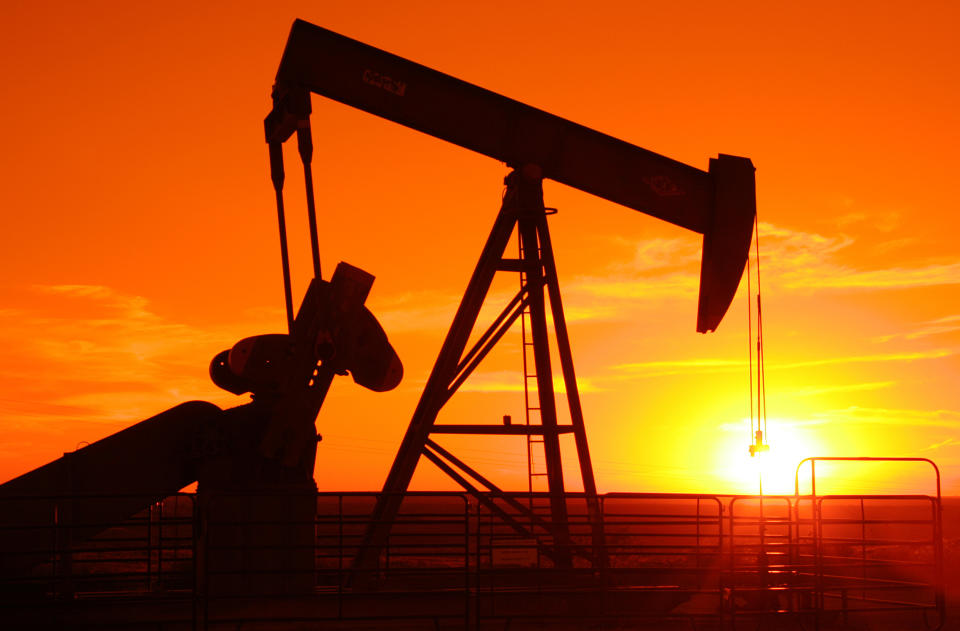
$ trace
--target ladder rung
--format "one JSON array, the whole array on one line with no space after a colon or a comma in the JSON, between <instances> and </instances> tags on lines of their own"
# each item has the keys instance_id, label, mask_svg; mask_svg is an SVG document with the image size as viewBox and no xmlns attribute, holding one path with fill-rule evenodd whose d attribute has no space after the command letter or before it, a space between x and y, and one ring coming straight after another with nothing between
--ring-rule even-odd
<instances>
[{"instance_id":1,"label":"ladder rung","mask_svg":"<svg viewBox=\"0 0 960 631\"><path fill-rule=\"evenodd\" d=\"M544 434L544 427L539 424L522 424L510 425L488 424L435 424L430 431L435 434L462 434L513 435L520 435L535 436ZM558 433L570 433L573 428L568 425L558 426Z\"/></svg>"},{"instance_id":2,"label":"ladder rung","mask_svg":"<svg viewBox=\"0 0 960 631\"><path fill-rule=\"evenodd\" d=\"M518 272L522 273L526 265L522 260L514 259L501 259L496 266L497 271Z\"/></svg>"}]
</instances>

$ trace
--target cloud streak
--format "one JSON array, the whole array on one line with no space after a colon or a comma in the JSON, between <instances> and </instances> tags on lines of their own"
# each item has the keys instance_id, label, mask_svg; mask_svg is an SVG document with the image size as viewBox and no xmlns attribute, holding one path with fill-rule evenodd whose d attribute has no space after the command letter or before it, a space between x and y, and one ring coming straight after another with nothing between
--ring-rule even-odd
<instances>
[{"instance_id":1,"label":"cloud streak","mask_svg":"<svg viewBox=\"0 0 960 631\"><path fill-rule=\"evenodd\" d=\"M745 359L697 358L698 359L654 361L622 364L612 367L616 371L653 376L706 372L720 372L746 369L749 362ZM837 357L789 362L765 362L766 370L784 370L817 367L831 365L862 363L907 362L943 358L955 355L955 350L940 349L929 351L879 354Z\"/></svg>"},{"instance_id":2,"label":"cloud streak","mask_svg":"<svg viewBox=\"0 0 960 631\"><path fill-rule=\"evenodd\" d=\"M879 382L873 382L853 384L824 386L813 386L796 390L788 393L796 396L816 396L844 392L869 391L888 388L896 385L896 381L883 381Z\"/></svg>"},{"instance_id":3,"label":"cloud streak","mask_svg":"<svg viewBox=\"0 0 960 631\"><path fill-rule=\"evenodd\" d=\"M922 450L924 451L934 451L942 449L948 447L960 446L960 440L955 439L951 437L937 443L932 444L927 447Z\"/></svg>"},{"instance_id":4,"label":"cloud streak","mask_svg":"<svg viewBox=\"0 0 960 631\"><path fill-rule=\"evenodd\" d=\"M829 237L811 232L800 231L760 222L761 262L763 269L774 276L766 276L770 286L791 289L818 290L853 289L868 290L885 290L960 284L960 263L931 262L914 266L902 266L874 269L861 269L837 260L842 253L853 249L855 241L847 235Z\"/></svg>"},{"instance_id":5,"label":"cloud streak","mask_svg":"<svg viewBox=\"0 0 960 631\"><path fill-rule=\"evenodd\" d=\"M761 248L762 277L766 291L874 291L960 284L960 262L942 262L875 269L862 269L841 260L855 255L856 240L845 235L828 236L761 221L759 228ZM631 242L632 254L627 259L611 262L598 272L578 275L563 284L567 319L571 322L610 322L635 317L637 309L663 304L665 300L695 300L698 293L701 240L694 238L650 238ZM449 326L461 296L425 291L398 295L382 303L376 313L387 331L393 332L442 331ZM512 295L498 289L488 297L483 313L484 318L491 318ZM621 237L613 237L620 247L616 250L621 251L624 241Z\"/></svg>"},{"instance_id":6,"label":"cloud streak","mask_svg":"<svg viewBox=\"0 0 960 631\"><path fill-rule=\"evenodd\" d=\"M907 427L938 427L956 429L960 423L960 411L940 409L935 410L902 409L880 408L866 408L855 406L819 412L812 415L815 420L834 423L870 425L893 425Z\"/></svg>"},{"instance_id":7,"label":"cloud streak","mask_svg":"<svg viewBox=\"0 0 960 631\"><path fill-rule=\"evenodd\" d=\"M564 290L568 291L583 300L601 298L621 300L649 300L653 298L676 297L696 295L699 279L697 272L700 255L700 240L695 238L683 239L652 238L637 241L632 244L634 252L631 260L611 263L601 274L581 275L574 278L572 283L564 286ZM608 318L614 316L616 310L608 309L603 316Z\"/></svg>"},{"instance_id":8,"label":"cloud streak","mask_svg":"<svg viewBox=\"0 0 960 631\"><path fill-rule=\"evenodd\" d=\"M0 368L0 408L5 424L26 418L38 423L69 419L111 423L144 418L183 400L203 396L217 400L218 393L207 380L206 366L215 353L250 333L249 323L228 327L204 328L171 321L153 312L146 298L122 293L101 285L58 285L32 287L33 294L50 297L49 301L12 313L0 313L0 339L9 361ZM35 338L36 330L44 331L43 338ZM229 396L218 399L233 401Z\"/></svg>"},{"instance_id":9,"label":"cloud streak","mask_svg":"<svg viewBox=\"0 0 960 631\"><path fill-rule=\"evenodd\" d=\"M831 236L761 222L759 228L761 248L761 264L764 287L769 291L879 291L960 284L960 263L939 261L921 262L915 265L868 269L846 262L857 255L857 242L851 237L843 234ZM699 283L700 240L651 238L634 242L632 259L611 263L598 273L577 276L563 288L572 298L568 303L594 305L594 311L584 314L586 319L613 320L625 318L641 304L650 304L667 299L696 299Z\"/></svg>"},{"instance_id":10,"label":"cloud streak","mask_svg":"<svg viewBox=\"0 0 960 631\"><path fill-rule=\"evenodd\" d=\"M917 329L908 333L893 334L882 336L874 339L879 342L885 342L899 338L913 340L931 336L948 334L960 331L960 315L952 315L941 318L921 323Z\"/></svg>"},{"instance_id":11,"label":"cloud streak","mask_svg":"<svg viewBox=\"0 0 960 631\"><path fill-rule=\"evenodd\" d=\"M827 264L796 272L785 273L783 277L786 287L793 288L837 289L898 289L960 284L960 263L934 264L910 268L899 267L871 270L857 270L850 267Z\"/></svg>"},{"instance_id":12,"label":"cloud streak","mask_svg":"<svg viewBox=\"0 0 960 631\"><path fill-rule=\"evenodd\" d=\"M787 419L786 418L767 418L768 425L778 427L806 427L826 424L829 421L822 419ZM719 429L726 432L731 432L741 434L750 427L752 422L756 424L756 420L752 421L747 417L736 422L725 422L718 425Z\"/></svg>"},{"instance_id":13,"label":"cloud streak","mask_svg":"<svg viewBox=\"0 0 960 631\"><path fill-rule=\"evenodd\" d=\"M459 389L460 392L494 393L523 392L523 377L518 371L495 371L473 373ZM589 393L603 391L590 378L576 377L577 388L580 393ZM566 387L562 376L553 376L553 386L556 394L566 394ZM530 393L537 391L535 379L530 379Z\"/></svg>"}]
</instances>

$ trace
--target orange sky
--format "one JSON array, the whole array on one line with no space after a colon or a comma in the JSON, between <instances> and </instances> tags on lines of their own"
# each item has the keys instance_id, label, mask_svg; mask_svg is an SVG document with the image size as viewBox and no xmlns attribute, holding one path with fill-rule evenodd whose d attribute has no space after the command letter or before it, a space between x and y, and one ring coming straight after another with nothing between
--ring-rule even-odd
<instances>
[{"instance_id":1,"label":"orange sky","mask_svg":"<svg viewBox=\"0 0 960 631\"><path fill-rule=\"evenodd\" d=\"M262 132L272 80L292 19L305 19L703 169L720 152L749 156L757 167L767 361L769 431L773 460L792 464L805 455L931 456L943 468L946 493L960 493L960 313L955 178L960 57L955 34L960 15L955 2L873 3L869 11L836 3L704 2L482 2L468 9L450 2L244 3L12 2L0 6L0 111L3 119L0 314L0 480L8 479L184 400L205 399L225 406L244 402L215 388L206 377L209 359L244 336L284 330L275 217ZM742 291L717 334L695 334L698 236L548 181L546 201L561 211L550 220L598 483L603 491L750 491L745 298ZM505 167L484 157L315 96L313 124L322 256L327 273L344 259L378 276L369 302L405 363L405 381L393 393L373 394L344 379L336 381L317 423L323 435L316 475L320 489L379 489L497 210ZM505 413L521 416L518 331L446 408L440 420L495 422ZM522 442L476 438L456 451L507 487L526 488ZM300 179L288 153L288 185L296 293L306 288L308 261ZM872 471L876 485L854 478L849 488L930 491L927 474L912 469ZM450 486L425 462L414 479L419 489Z\"/></svg>"}]
</instances>

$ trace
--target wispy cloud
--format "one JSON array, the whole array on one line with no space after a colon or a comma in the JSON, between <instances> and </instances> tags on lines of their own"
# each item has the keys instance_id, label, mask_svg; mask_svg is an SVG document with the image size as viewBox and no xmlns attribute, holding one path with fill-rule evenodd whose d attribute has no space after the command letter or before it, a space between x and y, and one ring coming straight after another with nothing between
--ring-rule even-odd
<instances>
[{"instance_id":1,"label":"wispy cloud","mask_svg":"<svg viewBox=\"0 0 960 631\"><path fill-rule=\"evenodd\" d=\"M6 398L0 398L0 418L6 419L4 424L7 429L25 424L33 425L40 421L68 418L84 418L94 414L96 410L87 406L72 405L44 400L30 400Z\"/></svg>"},{"instance_id":2,"label":"wispy cloud","mask_svg":"<svg viewBox=\"0 0 960 631\"><path fill-rule=\"evenodd\" d=\"M950 437L949 437L944 440L930 445L922 450L925 451L934 451L942 449L948 447L960 446L960 440Z\"/></svg>"},{"instance_id":3,"label":"wispy cloud","mask_svg":"<svg viewBox=\"0 0 960 631\"><path fill-rule=\"evenodd\" d=\"M612 305L570 305L564 304L564 314L565 320L569 323L587 321L606 321L614 319L618 316L618 310ZM552 314L548 316L548 324L552 327Z\"/></svg>"},{"instance_id":4,"label":"wispy cloud","mask_svg":"<svg viewBox=\"0 0 960 631\"><path fill-rule=\"evenodd\" d=\"M910 246L918 243L918 239L915 237L899 237L901 238L891 239L876 243L873 246L873 251L878 254L885 254L895 250Z\"/></svg>"},{"instance_id":5,"label":"wispy cloud","mask_svg":"<svg viewBox=\"0 0 960 631\"><path fill-rule=\"evenodd\" d=\"M864 221L867 217L866 213L862 212L851 212L853 213L848 213L838 216L834 220L834 224L839 227L844 228Z\"/></svg>"},{"instance_id":6,"label":"wispy cloud","mask_svg":"<svg viewBox=\"0 0 960 631\"><path fill-rule=\"evenodd\" d=\"M806 232L760 222L761 261L769 286L793 289L847 289L880 290L960 284L960 263L935 261L915 265L873 269L864 269L839 261L839 255L845 250L851 250L856 243L851 237L843 235L829 237L811 232Z\"/></svg>"},{"instance_id":7,"label":"wispy cloud","mask_svg":"<svg viewBox=\"0 0 960 631\"><path fill-rule=\"evenodd\" d=\"M896 385L896 381L882 381L878 382L873 382L841 385L819 386L811 386L791 391L788 393L797 396L815 396L843 392L869 391L887 388Z\"/></svg>"},{"instance_id":8,"label":"wispy cloud","mask_svg":"<svg viewBox=\"0 0 960 631\"><path fill-rule=\"evenodd\" d=\"M770 426L783 427L800 427L832 424L837 425L888 425L900 427L942 427L955 429L960 421L960 411L948 410L899 409L887 408L870 408L851 406L845 408L819 411L811 413L807 418L800 419L782 418L771 418L767 421ZM735 422L725 422L718 425L721 430L732 432L742 432L745 426L751 425L749 419L743 419ZM960 440L948 438L925 448L931 450L947 446L960 445Z\"/></svg>"},{"instance_id":9,"label":"wispy cloud","mask_svg":"<svg viewBox=\"0 0 960 631\"><path fill-rule=\"evenodd\" d=\"M374 310L377 317L388 335L413 332L442 332L450 328L462 296L429 291L402 294L380 302ZM564 285L564 315L567 322L607 320L617 317L618 311L614 304L587 304L583 301L567 301L571 294ZM489 325L514 296L513 292L499 290L490 292L478 317L475 329L479 330ZM548 305L547 324L552 327L552 316Z\"/></svg>"},{"instance_id":10,"label":"wispy cloud","mask_svg":"<svg viewBox=\"0 0 960 631\"><path fill-rule=\"evenodd\" d=\"M765 222L759 225L762 277L767 291L886 290L960 284L960 263L951 261L933 261L882 268L864 268L849 261L856 257L858 244L852 237L842 234L829 236ZM612 320L629 316L641 303L674 298L695 300L699 284L700 239L655 238L636 241L633 245L633 255L630 259L612 262L598 273L577 276L563 288L572 298L569 303L603 304L605 308L588 314L589 318ZM847 225L863 221L880 221L878 217L856 214L846 218ZM881 222L895 222L898 216L893 212Z\"/></svg>"},{"instance_id":11,"label":"wispy cloud","mask_svg":"<svg viewBox=\"0 0 960 631\"><path fill-rule=\"evenodd\" d=\"M698 268L701 240L692 235L691 238L655 238L638 240L632 243L633 254L632 259L612 262L599 274L580 275L564 286L564 291L583 301L599 298L615 301L687 296L696 296L699 281ZM601 316L605 318L611 318L624 308L622 304L612 304Z\"/></svg>"},{"instance_id":12,"label":"wispy cloud","mask_svg":"<svg viewBox=\"0 0 960 631\"><path fill-rule=\"evenodd\" d=\"M250 320L232 325L206 328L168 320L152 311L148 299L98 285L56 285L32 287L33 294L52 298L46 302L12 313L0 313L0 340L8 360L0 368L0 408L5 424L25 417L37 421L64 419L111 422L141 418L189 398L219 394L206 377L206 368L213 354L255 331ZM45 331L41 339L34 336L37 329Z\"/></svg>"},{"instance_id":13,"label":"wispy cloud","mask_svg":"<svg viewBox=\"0 0 960 631\"><path fill-rule=\"evenodd\" d=\"M834 224L840 228L845 228L856 224L867 225L881 232L890 232L899 226L900 222L900 213L895 211L882 211L869 213L861 211L857 211L838 216L834 220ZM845 200L848 206L853 206L853 200Z\"/></svg>"},{"instance_id":14,"label":"wispy cloud","mask_svg":"<svg viewBox=\"0 0 960 631\"><path fill-rule=\"evenodd\" d=\"M960 423L960 411L939 409L933 410L874 408L866 408L855 406L851 406L846 408L823 411L812 414L815 419L833 423L855 424L890 425L902 427L941 427L956 429Z\"/></svg>"},{"instance_id":15,"label":"wispy cloud","mask_svg":"<svg viewBox=\"0 0 960 631\"><path fill-rule=\"evenodd\" d=\"M747 359L699 358L694 359L655 361L622 364L612 367L616 371L644 374L650 376L705 372L719 372L745 369L748 365ZM847 356L788 362L765 362L766 370L782 370L815 367L839 364L893 362L907 362L942 358L954 355L956 351L945 349L939 349L930 351Z\"/></svg>"},{"instance_id":16,"label":"wispy cloud","mask_svg":"<svg viewBox=\"0 0 960 631\"><path fill-rule=\"evenodd\" d=\"M701 240L697 238L680 239L676 238L652 238L638 241L634 243L634 256L629 265L623 267L633 270L653 270L700 262L701 252Z\"/></svg>"},{"instance_id":17,"label":"wispy cloud","mask_svg":"<svg viewBox=\"0 0 960 631\"><path fill-rule=\"evenodd\" d=\"M787 369L813 367L836 364L890 362L910 362L920 360L937 359L955 355L955 350L937 349L928 351L864 355L841 357L827 358L794 362L776 363L768 363L766 367L777 369Z\"/></svg>"},{"instance_id":18,"label":"wispy cloud","mask_svg":"<svg viewBox=\"0 0 960 631\"><path fill-rule=\"evenodd\" d=\"M388 334L399 332L444 330L449 326L460 300L460 296L431 291L409 292L393 296L385 300L381 300L375 310L377 318Z\"/></svg>"},{"instance_id":19,"label":"wispy cloud","mask_svg":"<svg viewBox=\"0 0 960 631\"><path fill-rule=\"evenodd\" d=\"M713 372L744 369L748 364L747 360L708 358L696 358L684 360L667 360L629 363L613 366L614 371L633 373L642 373L648 376L668 375L686 373Z\"/></svg>"},{"instance_id":20,"label":"wispy cloud","mask_svg":"<svg viewBox=\"0 0 960 631\"><path fill-rule=\"evenodd\" d=\"M912 340L930 336L946 334L960 331L960 315L953 315L920 323L916 329L907 333L892 334L878 337L874 341L885 342L899 338Z\"/></svg>"},{"instance_id":21,"label":"wispy cloud","mask_svg":"<svg viewBox=\"0 0 960 631\"><path fill-rule=\"evenodd\" d=\"M473 373L460 388L460 392L482 392L486 393L503 392L523 392L524 387L522 375L515 371L493 371ZM577 377L577 388L580 393L596 392L603 391L589 378ZM566 387L562 376L553 376L553 385L555 393L566 394ZM535 379L529 379L529 387L531 392L537 392Z\"/></svg>"},{"instance_id":22,"label":"wispy cloud","mask_svg":"<svg viewBox=\"0 0 960 631\"><path fill-rule=\"evenodd\" d=\"M767 418L768 425L779 428L792 427L806 427L826 424L828 421L820 418L810 419L792 419L776 417ZM748 417L736 422L725 422L718 425L719 429L726 432L743 433L745 429L751 427L751 421Z\"/></svg>"},{"instance_id":23,"label":"wispy cloud","mask_svg":"<svg viewBox=\"0 0 960 631\"><path fill-rule=\"evenodd\" d=\"M852 245L854 241L851 237L844 235L827 236L816 233L797 230L765 222L760 222L759 229L761 252L761 263L766 270L791 270L802 269L819 265L826 259Z\"/></svg>"},{"instance_id":24,"label":"wispy cloud","mask_svg":"<svg viewBox=\"0 0 960 631\"><path fill-rule=\"evenodd\" d=\"M929 265L914 267L899 267L870 270L858 270L848 266L824 264L814 268L818 273L811 274L809 269L784 274L785 286L793 288L840 289L895 289L960 284L960 263L943 264L935 263Z\"/></svg>"},{"instance_id":25,"label":"wispy cloud","mask_svg":"<svg viewBox=\"0 0 960 631\"><path fill-rule=\"evenodd\" d=\"M620 276L580 276L573 282L572 291L600 298L636 300L652 300L665 297L695 297L700 279L691 273L675 273L661 275L628 277Z\"/></svg>"},{"instance_id":26,"label":"wispy cloud","mask_svg":"<svg viewBox=\"0 0 960 631\"><path fill-rule=\"evenodd\" d=\"M609 263L599 271L578 275L563 283L567 320L572 321L613 321L635 317L637 309L672 299L695 301L698 292L701 240L692 235L688 238L649 238L626 243L622 237L613 237L617 252L630 251L627 256ZM759 226L762 270L765 289L780 292L787 290L811 291L828 290L883 290L955 284L960 283L960 263L942 261L876 269L864 269L846 261L855 255L856 241L848 235L825 235L761 221ZM399 332L444 330L448 327L461 296L434 292L419 292L396 296L381 305L377 313L386 330ZM511 297L502 292L489 295L484 314L493 313ZM854 214L843 220L849 224L876 219L865 214Z\"/></svg>"},{"instance_id":27,"label":"wispy cloud","mask_svg":"<svg viewBox=\"0 0 960 631\"><path fill-rule=\"evenodd\" d=\"M88 285L67 284L63 285L36 285L32 288L39 293L59 295L69 298L80 298L93 300L101 303L105 306L114 307L122 313L131 317L139 317L151 315L146 309L147 299L141 296L120 293L110 287L99 285Z\"/></svg>"}]
</instances>

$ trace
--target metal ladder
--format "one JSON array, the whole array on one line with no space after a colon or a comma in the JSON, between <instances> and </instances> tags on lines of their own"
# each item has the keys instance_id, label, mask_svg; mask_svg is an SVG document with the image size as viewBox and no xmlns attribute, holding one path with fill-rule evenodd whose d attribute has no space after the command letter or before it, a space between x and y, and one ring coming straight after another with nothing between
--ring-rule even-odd
<instances>
[{"instance_id":1,"label":"metal ladder","mask_svg":"<svg viewBox=\"0 0 960 631\"><path fill-rule=\"evenodd\" d=\"M539 420L540 408L538 390L532 406L530 398L530 387L531 379L536 380L535 363L529 353L534 344L531 338L531 327L529 323L530 311L529 306L525 306L521 312L522 358L524 405L524 419L527 426L540 424ZM526 437L528 482L528 492L532 494L536 491L546 491L542 484L535 487L535 478L547 478L548 472L544 469L537 470L538 461L542 467L546 460L544 441L544 435L528 433ZM520 275L520 283L521 289L527 286L527 274L521 264ZM524 255L522 239L518 237L519 260L524 262ZM529 502L531 509L533 508L533 499L531 495ZM537 261L541 257L538 243L538 251ZM538 422L532 423L532 418Z\"/></svg>"}]
</instances>

